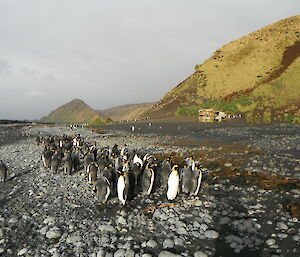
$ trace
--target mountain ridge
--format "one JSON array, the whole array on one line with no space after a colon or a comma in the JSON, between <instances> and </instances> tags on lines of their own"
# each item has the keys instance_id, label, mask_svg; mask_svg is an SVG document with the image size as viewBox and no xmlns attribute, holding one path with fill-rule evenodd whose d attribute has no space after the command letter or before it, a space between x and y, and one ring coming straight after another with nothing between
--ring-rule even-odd
<instances>
[{"instance_id":1,"label":"mountain ridge","mask_svg":"<svg viewBox=\"0 0 300 257\"><path fill-rule=\"evenodd\" d=\"M41 119L42 121L53 122L60 122L83 123L100 123L104 122L104 119L93 109L80 99L73 99L67 103L60 106L54 110L50 112L49 116L44 117Z\"/></svg>"}]
</instances>

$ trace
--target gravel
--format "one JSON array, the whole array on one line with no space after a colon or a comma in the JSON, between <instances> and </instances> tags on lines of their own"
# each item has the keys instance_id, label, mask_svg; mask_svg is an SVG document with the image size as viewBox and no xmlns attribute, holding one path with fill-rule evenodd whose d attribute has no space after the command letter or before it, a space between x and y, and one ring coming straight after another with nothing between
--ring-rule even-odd
<instances>
[{"instance_id":1,"label":"gravel","mask_svg":"<svg viewBox=\"0 0 300 257\"><path fill-rule=\"evenodd\" d=\"M0 158L9 166L9 176L7 181L0 185L0 253L4 256L138 256L150 257L155 256L219 256L226 252L230 257L237 253L244 257L248 254L266 256L276 255L295 257L299 255L300 228L298 219L294 218L282 207L287 200L291 199L295 200L299 199L299 190L295 188L279 191L264 190L255 185L237 185L226 179L218 183L207 182L208 174L219 169L248 169L271 174L283 174L288 178L294 178L293 170L299 166L296 156L297 150L295 141L299 142L299 128L279 125L272 127L246 127L227 130L223 127L210 129L206 128L201 132L217 137L228 137L241 138L242 142L258 149L250 153L248 161L238 166L231 157L218 167L206 167L203 177L203 185L198 196L193 197L180 194L173 202L168 202L163 188L155 188L154 193L147 197L140 194L123 207L115 197L109 198L106 205L99 205L97 197L86 182L82 170L70 176L63 173L61 168L56 175L44 168L40 159L42 148L35 143L35 136L41 136L65 134L71 135L80 133L89 142L95 141L102 146L113 146L116 142L120 147L126 142L131 150L135 149L144 153L174 153L182 156L197 149L203 157L210 148L206 146L191 146L163 145L164 140L172 143L174 139L186 139L182 133L176 138L171 131L169 136L150 134L138 134L140 126L136 125L135 133L125 131L107 130L107 134L100 135L85 128L70 129L64 126L60 127L29 126L14 128L1 127L0 132ZM199 132L196 128L193 136L197 137ZM147 211L150 206L154 208L152 212Z\"/></svg>"}]
</instances>

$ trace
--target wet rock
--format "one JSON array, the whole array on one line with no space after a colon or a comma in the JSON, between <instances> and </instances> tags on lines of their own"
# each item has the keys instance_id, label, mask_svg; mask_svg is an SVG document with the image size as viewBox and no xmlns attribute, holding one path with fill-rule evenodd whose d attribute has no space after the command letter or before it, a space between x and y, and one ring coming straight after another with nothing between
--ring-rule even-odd
<instances>
[{"instance_id":1,"label":"wet rock","mask_svg":"<svg viewBox=\"0 0 300 257\"><path fill-rule=\"evenodd\" d=\"M18 219L14 217L10 219L9 219L8 223L13 224L17 223L18 221Z\"/></svg>"},{"instance_id":2,"label":"wet rock","mask_svg":"<svg viewBox=\"0 0 300 257\"><path fill-rule=\"evenodd\" d=\"M98 251L96 256L99 257L104 257L105 255L105 251L102 249Z\"/></svg>"},{"instance_id":3,"label":"wet rock","mask_svg":"<svg viewBox=\"0 0 300 257\"><path fill-rule=\"evenodd\" d=\"M223 217L220 221L220 225L222 225L229 224L231 221L232 220L228 217L227 216Z\"/></svg>"},{"instance_id":4,"label":"wet rock","mask_svg":"<svg viewBox=\"0 0 300 257\"><path fill-rule=\"evenodd\" d=\"M300 235L296 235L292 236L292 239L297 242L300 242Z\"/></svg>"},{"instance_id":5,"label":"wet rock","mask_svg":"<svg viewBox=\"0 0 300 257\"><path fill-rule=\"evenodd\" d=\"M266 244L269 246L275 245L276 241L272 238L266 240Z\"/></svg>"},{"instance_id":6,"label":"wet rock","mask_svg":"<svg viewBox=\"0 0 300 257\"><path fill-rule=\"evenodd\" d=\"M47 233L49 227L48 226L44 226L42 229L41 228L39 232L44 235Z\"/></svg>"},{"instance_id":7,"label":"wet rock","mask_svg":"<svg viewBox=\"0 0 300 257\"><path fill-rule=\"evenodd\" d=\"M172 239L168 238L164 240L163 244L163 248L165 249L169 248L173 248L174 246L174 241Z\"/></svg>"},{"instance_id":8,"label":"wet rock","mask_svg":"<svg viewBox=\"0 0 300 257\"><path fill-rule=\"evenodd\" d=\"M283 222L279 222L278 221L277 226L280 230L288 230L288 226L284 223Z\"/></svg>"},{"instance_id":9,"label":"wet rock","mask_svg":"<svg viewBox=\"0 0 300 257\"><path fill-rule=\"evenodd\" d=\"M60 229L56 227L51 228L46 234L46 237L49 239L57 239L61 237L62 233Z\"/></svg>"},{"instance_id":10,"label":"wet rock","mask_svg":"<svg viewBox=\"0 0 300 257\"><path fill-rule=\"evenodd\" d=\"M43 222L44 224L53 225L55 224L55 217L50 216L46 218Z\"/></svg>"},{"instance_id":11,"label":"wet rock","mask_svg":"<svg viewBox=\"0 0 300 257\"><path fill-rule=\"evenodd\" d=\"M209 256L205 253L201 251L197 251L194 253L194 257L207 257Z\"/></svg>"},{"instance_id":12,"label":"wet rock","mask_svg":"<svg viewBox=\"0 0 300 257\"><path fill-rule=\"evenodd\" d=\"M17 255L20 256L25 255L28 251L28 249L26 248L21 249L20 251L18 251Z\"/></svg>"},{"instance_id":13,"label":"wet rock","mask_svg":"<svg viewBox=\"0 0 300 257\"><path fill-rule=\"evenodd\" d=\"M113 257L125 257L125 255L126 253L124 249L119 249L114 253Z\"/></svg>"},{"instance_id":14,"label":"wet rock","mask_svg":"<svg viewBox=\"0 0 300 257\"><path fill-rule=\"evenodd\" d=\"M144 257L152 257L152 255L148 253L145 253L141 256Z\"/></svg>"},{"instance_id":15,"label":"wet rock","mask_svg":"<svg viewBox=\"0 0 300 257\"><path fill-rule=\"evenodd\" d=\"M126 219L124 217L120 216L117 220L117 224L118 223L122 225L126 225L127 223Z\"/></svg>"},{"instance_id":16,"label":"wet rock","mask_svg":"<svg viewBox=\"0 0 300 257\"><path fill-rule=\"evenodd\" d=\"M125 257L134 257L135 255L135 251L131 249L128 249L125 253Z\"/></svg>"},{"instance_id":17,"label":"wet rock","mask_svg":"<svg viewBox=\"0 0 300 257\"><path fill-rule=\"evenodd\" d=\"M158 256L159 257L180 257L180 255L178 255L169 251L164 250L160 252Z\"/></svg>"},{"instance_id":18,"label":"wet rock","mask_svg":"<svg viewBox=\"0 0 300 257\"><path fill-rule=\"evenodd\" d=\"M5 249L0 247L0 254L2 254L5 250Z\"/></svg>"},{"instance_id":19,"label":"wet rock","mask_svg":"<svg viewBox=\"0 0 300 257\"><path fill-rule=\"evenodd\" d=\"M68 242L66 243L75 244L81 241L82 239L82 237L80 236L71 236L69 237L68 237L66 241Z\"/></svg>"},{"instance_id":20,"label":"wet rock","mask_svg":"<svg viewBox=\"0 0 300 257\"><path fill-rule=\"evenodd\" d=\"M208 229L208 225L204 223L203 222L200 226L200 228L201 230L206 231Z\"/></svg>"},{"instance_id":21,"label":"wet rock","mask_svg":"<svg viewBox=\"0 0 300 257\"><path fill-rule=\"evenodd\" d=\"M148 241L146 245L151 248L155 248L157 246L157 242L156 241L151 239L151 240Z\"/></svg>"},{"instance_id":22,"label":"wet rock","mask_svg":"<svg viewBox=\"0 0 300 257\"><path fill-rule=\"evenodd\" d=\"M0 229L0 238L1 240L4 236L4 230L2 229Z\"/></svg>"},{"instance_id":23,"label":"wet rock","mask_svg":"<svg viewBox=\"0 0 300 257\"><path fill-rule=\"evenodd\" d=\"M204 236L209 239L217 239L219 237L219 233L217 231L213 230L207 230L204 232Z\"/></svg>"},{"instance_id":24,"label":"wet rock","mask_svg":"<svg viewBox=\"0 0 300 257\"><path fill-rule=\"evenodd\" d=\"M232 167L232 163L225 163L224 166L227 167Z\"/></svg>"}]
</instances>

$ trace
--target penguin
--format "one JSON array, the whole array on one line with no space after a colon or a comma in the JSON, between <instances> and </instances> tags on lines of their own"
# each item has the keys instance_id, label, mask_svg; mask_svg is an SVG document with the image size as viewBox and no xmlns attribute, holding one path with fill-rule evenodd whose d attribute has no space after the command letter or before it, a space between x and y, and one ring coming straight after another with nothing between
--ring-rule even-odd
<instances>
[{"instance_id":1,"label":"penguin","mask_svg":"<svg viewBox=\"0 0 300 257\"><path fill-rule=\"evenodd\" d=\"M76 147L74 152L71 155L73 165L73 169L75 173L76 172L80 169L80 160L79 149L80 148Z\"/></svg>"},{"instance_id":2,"label":"penguin","mask_svg":"<svg viewBox=\"0 0 300 257\"><path fill-rule=\"evenodd\" d=\"M97 177L98 165L96 163L92 162L91 165L90 163L87 169L88 177L88 182L91 184L95 183L96 179L97 181Z\"/></svg>"},{"instance_id":3,"label":"penguin","mask_svg":"<svg viewBox=\"0 0 300 257\"><path fill-rule=\"evenodd\" d=\"M118 198L123 205L125 205L125 204L128 199L130 189L130 185L129 174L126 172L118 172L120 173L119 177L117 181L117 190Z\"/></svg>"},{"instance_id":4,"label":"penguin","mask_svg":"<svg viewBox=\"0 0 300 257\"><path fill-rule=\"evenodd\" d=\"M191 186L190 195L197 196L199 192L202 180L202 171L200 167L195 166L195 167L192 171L191 182Z\"/></svg>"},{"instance_id":5,"label":"penguin","mask_svg":"<svg viewBox=\"0 0 300 257\"><path fill-rule=\"evenodd\" d=\"M60 163L59 158L59 153L57 151L52 155L51 162L51 170L54 172L52 173L57 173Z\"/></svg>"},{"instance_id":6,"label":"penguin","mask_svg":"<svg viewBox=\"0 0 300 257\"><path fill-rule=\"evenodd\" d=\"M155 175L154 171L153 166L151 166L147 164L143 172L142 177L142 191L144 195L150 195L151 192L153 187Z\"/></svg>"},{"instance_id":7,"label":"penguin","mask_svg":"<svg viewBox=\"0 0 300 257\"><path fill-rule=\"evenodd\" d=\"M160 175L161 185L164 188L162 189L167 189L168 185L167 186L168 182L168 179L172 169L172 165L169 157L168 159L167 159L162 162Z\"/></svg>"},{"instance_id":8,"label":"penguin","mask_svg":"<svg viewBox=\"0 0 300 257\"><path fill-rule=\"evenodd\" d=\"M93 190L95 191L98 196L98 199L101 204L105 204L107 201L111 193L111 184L108 179L104 176L101 176L95 181Z\"/></svg>"},{"instance_id":9,"label":"penguin","mask_svg":"<svg viewBox=\"0 0 300 257\"><path fill-rule=\"evenodd\" d=\"M181 171L181 179L182 183L181 184L181 188L183 193L188 194L190 193L191 186L192 174L192 168L187 165L185 165L183 169Z\"/></svg>"},{"instance_id":10,"label":"penguin","mask_svg":"<svg viewBox=\"0 0 300 257\"><path fill-rule=\"evenodd\" d=\"M51 160L53 152L47 148L45 146L45 148L42 154L42 160L45 168L50 168L51 166Z\"/></svg>"},{"instance_id":11,"label":"penguin","mask_svg":"<svg viewBox=\"0 0 300 257\"><path fill-rule=\"evenodd\" d=\"M142 167L140 163L139 162L135 162L137 163L134 163L132 167L132 171L134 179L134 189L137 193L138 190L139 182L140 182L141 172Z\"/></svg>"},{"instance_id":12,"label":"penguin","mask_svg":"<svg viewBox=\"0 0 300 257\"><path fill-rule=\"evenodd\" d=\"M65 157L64 162L64 172L67 174L71 175L73 170L73 164L71 154L72 153L68 150Z\"/></svg>"},{"instance_id":13,"label":"penguin","mask_svg":"<svg viewBox=\"0 0 300 257\"><path fill-rule=\"evenodd\" d=\"M93 162L94 162L94 154L92 152L88 152L85 157L84 160L84 168L87 173L88 173L87 169L89 165Z\"/></svg>"},{"instance_id":14,"label":"penguin","mask_svg":"<svg viewBox=\"0 0 300 257\"><path fill-rule=\"evenodd\" d=\"M174 165L172 168L171 172L168 179L168 183L167 198L169 200L174 200L179 192L179 176L178 165Z\"/></svg>"},{"instance_id":15,"label":"penguin","mask_svg":"<svg viewBox=\"0 0 300 257\"><path fill-rule=\"evenodd\" d=\"M137 155L139 154L135 154L133 158L133 164L139 163L141 168L143 165L143 160Z\"/></svg>"},{"instance_id":16,"label":"penguin","mask_svg":"<svg viewBox=\"0 0 300 257\"><path fill-rule=\"evenodd\" d=\"M2 182L5 182L7 178L7 173L8 169L6 165L4 164L2 160L0 160L0 178Z\"/></svg>"}]
</instances>

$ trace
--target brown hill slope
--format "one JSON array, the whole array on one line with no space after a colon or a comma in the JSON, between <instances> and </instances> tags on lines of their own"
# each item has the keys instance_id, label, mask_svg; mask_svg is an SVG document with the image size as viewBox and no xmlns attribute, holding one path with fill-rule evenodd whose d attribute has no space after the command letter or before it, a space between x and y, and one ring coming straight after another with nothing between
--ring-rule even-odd
<instances>
[{"instance_id":1,"label":"brown hill slope","mask_svg":"<svg viewBox=\"0 0 300 257\"><path fill-rule=\"evenodd\" d=\"M209 107L220 109L230 112L241 112L245 113L249 121L269 121L283 118L288 115L299 115L300 99L300 23L300 16L294 16L272 24L239 39L231 42L218 49L212 56L201 65L195 65L196 72L189 77L168 93L155 105L142 115L155 118L156 117L165 117L177 115L195 115L198 108Z\"/></svg>"},{"instance_id":2,"label":"brown hill slope","mask_svg":"<svg viewBox=\"0 0 300 257\"><path fill-rule=\"evenodd\" d=\"M96 111L103 117L109 117L113 120L117 121L122 120L130 120L138 118L139 116L153 105L153 103L143 103L139 104L130 104L114 107L108 109Z\"/></svg>"},{"instance_id":3,"label":"brown hill slope","mask_svg":"<svg viewBox=\"0 0 300 257\"><path fill-rule=\"evenodd\" d=\"M42 118L43 121L54 122L62 122L83 123L100 123L103 121L100 115L93 109L86 104L86 103L79 99L75 99L63 105L53 111L46 117Z\"/></svg>"}]
</instances>

